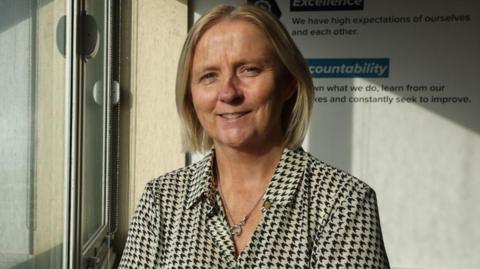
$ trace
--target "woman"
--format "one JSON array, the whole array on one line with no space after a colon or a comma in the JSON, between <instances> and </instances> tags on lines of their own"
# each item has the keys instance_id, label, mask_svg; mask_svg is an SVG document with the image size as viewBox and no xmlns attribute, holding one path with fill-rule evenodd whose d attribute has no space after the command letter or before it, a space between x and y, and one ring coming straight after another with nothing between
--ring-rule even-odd
<instances>
[{"instance_id":1,"label":"woman","mask_svg":"<svg viewBox=\"0 0 480 269\"><path fill-rule=\"evenodd\" d=\"M191 151L208 151L205 158L197 163L166 174L148 183L132 221L120 268L327 268L332 267L389 268L388 261L383 244L374 192L366 184L351 176L319 161L301 149L312 107L313 91L312 81L301 54L280 22L267 12L253 6L246 5L238 7L220 6L206 13L193 27L189 33L180 58L177 79L177 107L186 130L185 137Z\"/></svg>"}]
</instances>

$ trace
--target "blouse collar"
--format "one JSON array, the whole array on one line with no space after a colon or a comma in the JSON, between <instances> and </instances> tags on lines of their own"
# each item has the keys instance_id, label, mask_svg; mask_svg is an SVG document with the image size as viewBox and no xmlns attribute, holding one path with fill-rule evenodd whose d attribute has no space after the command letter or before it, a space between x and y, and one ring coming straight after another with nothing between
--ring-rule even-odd
<instances>
[{"instance_id":1,"label":"blouse collar","mask_svg":"<svg viewBox=\"0 0 480 269\"><path fill-rule=\"evenodd\" d=\"M300 183L304 177L307 159L306 156L307 153L301 148L294 150L284 148L281 158L276 168L273 176L267 188L264 199L274 203L285 205L289 204L294 196ZM187 208L190 208L200 200L211 198L216 192L212 183L214 155L214 151L212 148L202 160L192 165L193 174L189 184L186 202Z\"/></svg>"}]
</instances>

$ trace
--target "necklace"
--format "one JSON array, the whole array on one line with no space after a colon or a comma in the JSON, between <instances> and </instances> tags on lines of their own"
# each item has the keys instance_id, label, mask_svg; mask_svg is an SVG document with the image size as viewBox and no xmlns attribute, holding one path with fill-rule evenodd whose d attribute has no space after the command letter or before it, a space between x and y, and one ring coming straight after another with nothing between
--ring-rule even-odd
<instances>
[{"instance_id":1,"label":"necklace","mask_svg":"<svg viewBox=\"0 0 480 269\"><path fill-rule=\"evenodd\" d=\"M243 228L251 215L262 199L265 193L265 190L262 194L248 214L243 217L239 223L235 224L232 216L224 198L219 185L218 186L218 190L221 198L224 204L225 210L227 214L227 218L230 218L231 220L234 224L230 226L230 232L232 236L237 236L238 238L241 234L243 230Z\"/></svg>"}]
</instances>

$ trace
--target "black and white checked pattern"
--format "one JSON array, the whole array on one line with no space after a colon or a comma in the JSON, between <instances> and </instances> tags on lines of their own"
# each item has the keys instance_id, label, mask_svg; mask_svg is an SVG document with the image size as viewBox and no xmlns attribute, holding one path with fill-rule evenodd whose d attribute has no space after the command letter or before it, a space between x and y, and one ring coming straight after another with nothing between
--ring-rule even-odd
<instances>
[{"instance_id":1,"label":"black and white checked pattern","mask_svg":"<svg viewBox=\"0 0 480 269\"><path fill-rule=\"evenodd\" d=\"M218 192L212 189L212 166L214 150L210 152L204 159L194 164L169 173L149 182L146 187L130 226L126 245L119 268L390 268L383 243L375 195L374 191L366 184L344 172L322 163L301 149L295 150L285 149L264 197L264 201L269 201L272 205L263 214L263 219L256 229L249 244L237 258L235 255L234 246Z\"/></svg>"}]
</instances>

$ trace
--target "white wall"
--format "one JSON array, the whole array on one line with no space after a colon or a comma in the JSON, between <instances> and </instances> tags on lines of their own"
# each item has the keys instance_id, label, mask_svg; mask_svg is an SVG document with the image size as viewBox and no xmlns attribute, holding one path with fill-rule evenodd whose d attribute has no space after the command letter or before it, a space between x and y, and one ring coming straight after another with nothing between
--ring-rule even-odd
<instances>
[{"instance_id":1,"label":"white wall","mask_svg":"<svg viewBox=\"0 0 480 269\"><path fill-rule=\"evenodd\" d=\"M122 1L121 39L120 52L121 64L120 85L121 89L120 174L120 191L119 200L120 216L119 231L116 238L115 247L118 254L122 253L130 221L142 193L147 182L167 172L185 165L185 155L182 149L180 133L180 125L175 106L175 88L176 68L181 49L187 30L187 1L165 0L143 0L139 1Z\"/></svg>"}]
</instances>

